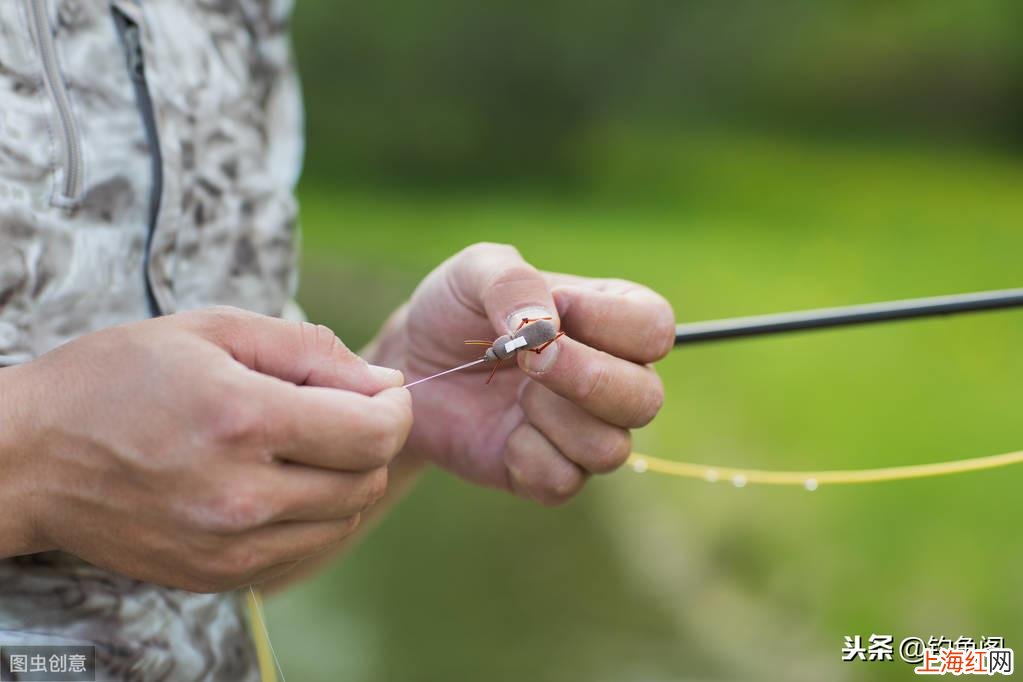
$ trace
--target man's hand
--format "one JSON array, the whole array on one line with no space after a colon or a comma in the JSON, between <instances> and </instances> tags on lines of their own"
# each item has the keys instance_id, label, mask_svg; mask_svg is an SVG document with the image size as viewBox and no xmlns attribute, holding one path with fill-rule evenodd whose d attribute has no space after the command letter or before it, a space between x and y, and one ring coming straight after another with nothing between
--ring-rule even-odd
<instances>
[{"instance_id":1,"label":"man's hand","mask_svg":"<svg viewBox=\"0 0 1023 682\"><path fill-rule=\"evenodd\" d=\"M630 429L647 424L663 404L663 385L648 364L665 356L673 345L675 326L673 311L664 299L643 286L618 280L598 280L536 271L511 246L477 244L450 258L425 279L406 306L391 319L371 352L378 362L403 369L410 381L470 360L480 347L462 345L465 339L491 339L515 329L524 317L550 316L567 334L541 353L519 352L518 369L508 363L487 386L484 373L464 371L412 389L416 421L407 448L409 455L427 458L472 481L505 489L549 505L563 502L580 490L589 474L612 471L623 463L631 451Z\"/></svg>"},{"instance_id":2,"label":"man's hand","mask_svg":"<svg viewBox=\"0 0 1023 682\"><path fill-rule=\"evenodd\" d=\"M266 580L310 556L323 552L353 531L363 511L381 496L387 484L387 464L405 441L412 421L410 397L399 372L372 367L353 354L327 328L275 319L231 309L214 309L170 316L89 334L25 365L0 370L0 456L4 515L22 520L17 526L0 525L9 554L59 549L137 579L198 591L221 591Z\"/></svg>"}]
</instances>

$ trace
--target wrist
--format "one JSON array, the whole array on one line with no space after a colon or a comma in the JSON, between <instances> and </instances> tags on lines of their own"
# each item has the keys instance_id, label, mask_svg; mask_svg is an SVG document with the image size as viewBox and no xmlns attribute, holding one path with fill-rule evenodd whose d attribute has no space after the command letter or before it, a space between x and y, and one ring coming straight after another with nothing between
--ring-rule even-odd
<instances>
[{"instance_id":1,"label":"wrist","mask_svg":"<svg viewBox=\"0 0 1023 682\"><path fill-rule=\"evenodd\" d=\"M33 464L43 452L34 426L32 398L24 377L25 368L21 366L0 368L0 469L3 473L0 483L0 505L6 512L0 516L0 558L40 552L49 549L38 531L39 527L37 509L39 496L36 492L39 477L33 470Z\"/></svg>"}]
</instances>

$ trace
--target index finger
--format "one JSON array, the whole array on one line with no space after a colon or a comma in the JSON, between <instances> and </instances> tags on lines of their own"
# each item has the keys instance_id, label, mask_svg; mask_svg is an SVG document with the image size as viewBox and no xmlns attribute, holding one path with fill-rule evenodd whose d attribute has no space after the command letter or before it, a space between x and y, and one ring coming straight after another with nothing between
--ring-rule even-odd
<instances>
[{"instance_id":1,"label":"index finger","mask_svg":"<svg viewBox=\"0 0 1023 682\"><path fill-rule=\"evenodd\" d=\"M270 456L300 464L343 471L366 471L387 465L404 444L412 424L411 396L405 388L390 388L371 396L341 389L294 385L262 375L252 374L245 401L254 409L240 408L237 428L227 428L227 438L254 436L264 441L260 444Z\"/></svg>"},{"instance_id":2,"label":"index finger","mask_svg":"<svg viewBox=\"0 0 1023 682\"><path fill-rule=\"evenodd\" d=\"M326 326L303 321L286 320L228 307L219 307L187 313L204 335L226 351L238 362L255 372L285 380L293 384L344 389L370 395L390 387L400 386L403 382L402 374L395 370L371 366L351 350Z\"/></svg>"},{"instance_id":3,"label":"index finger","mask_svg":"<svg viewBox=\"0 0 1023 682\"><path fill-rule=\"evenodd\" d=\"M652 363L665 357L673 347L675 336L675 319L673 310L665 299L653 291L641 285L620 280L587 280L580 278L558 279L562 276L551 275L550 278L559 283L553 286L553 295L562 316L562 329L571 337L621 358L640 363Z\"/></svg>"}]
</instances>

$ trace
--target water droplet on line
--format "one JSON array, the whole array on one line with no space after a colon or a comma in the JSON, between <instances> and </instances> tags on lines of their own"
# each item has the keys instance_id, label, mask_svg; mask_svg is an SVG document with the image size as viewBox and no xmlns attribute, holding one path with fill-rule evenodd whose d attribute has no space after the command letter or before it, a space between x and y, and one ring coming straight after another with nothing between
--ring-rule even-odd
<instances>
[{"instance_id":1,"label":"water droplet on line","mask_svg":"<svg viewBox=\"0 0 1023 682\"><path fill-rule=\"evenodd\" d=\"M713 469L708 469L705 474L705 478L707 481L712 483L717 481L719 477L717 471Z\"/></svg>"},{"instance_id":2,"label":"water droplet on line","mask_svg":"<svg viewBox=\"0 0 1023 682\"><path fill-rule=\"evenodd\" d=\"M648 469L648 464L646 460L641 458L638 458L633 461L632 466L633 470L637 473L645 473Z\"/></svg>"},{"instance_id":3,"label":"water droplet on line","mask_svg":"<svg viewBox=\"0 0 1023 682\"><path fill-rule=\"evenodd\" d=\"M737 488L741 488L745 486L747 482L746 477L741 474L736 474L732 479L733 485Z\"/></svg>"},{"instance_id":4,"label":"water droplet on line","mask_svg":"<svg viewBox=\"0 0 1023 682\"><path fill-rule=\"evenodd\" d=\"M815 478L810 478L805 481L804 485L805 489L809 491L815 491L818 487L818 482Z\"/></svg>"}]
</instances>

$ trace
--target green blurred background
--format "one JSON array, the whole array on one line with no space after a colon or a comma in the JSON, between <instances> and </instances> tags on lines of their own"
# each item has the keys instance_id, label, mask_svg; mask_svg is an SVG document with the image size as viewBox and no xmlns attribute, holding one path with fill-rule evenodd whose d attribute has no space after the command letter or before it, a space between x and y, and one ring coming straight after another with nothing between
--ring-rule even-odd
<instances>
[{"instance_id":1,"label":"green blurred background","mask_svg":"<svg viewBox=\"0 0 1023 682\"><path fill-rule=\"evenodd\" d=\"M295 47L303 72L309 145L302 187L304 243L301 300L312 318L330 325L353 347L361 346L430 268L475 240L510 242L542 268L635 279L663 292L682 321L1021 285L1023 245L1023 6L1017 0L694 2L676 0L408 1L365 3L300 0L295 18ZM843 635L998 635L1023 652L1023 543L1019 538L1022 468L941 479L822 490L741 489L623 471L594 481L577 501L548 510L432 472L382 525L333 569L268 603L270 625L288 680L666 681L671 680L901 680L913 678L905 663L841 663ZM1007 313L743 342L678 351L659 365L669 395L660 418L636 436L638 449L664 457L761 468L852 468L928 462L1021 449L1022 318Z\"/></svg>"}]
</instances>

